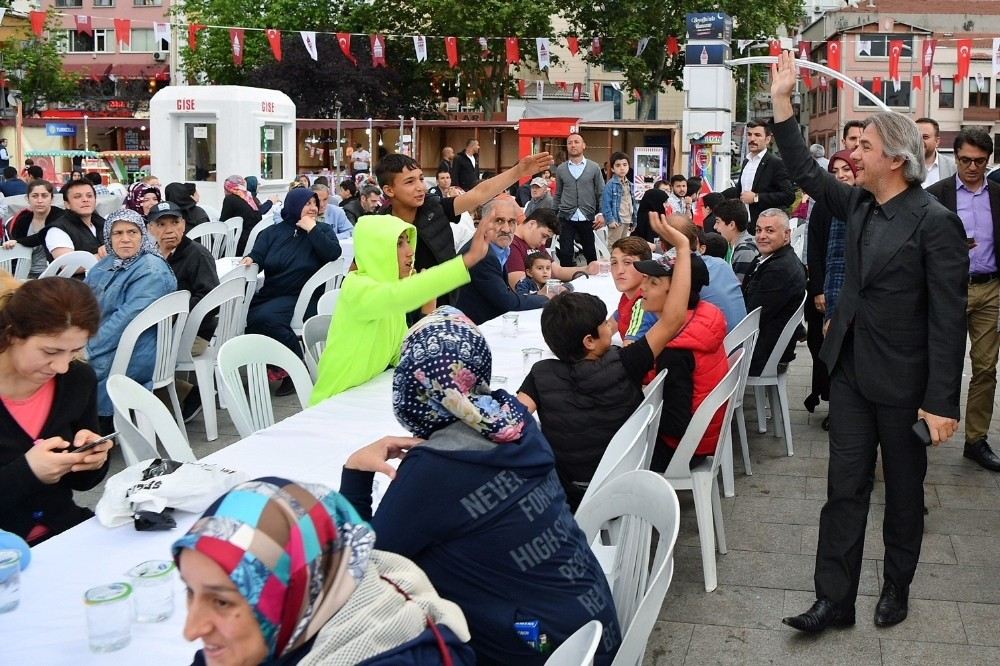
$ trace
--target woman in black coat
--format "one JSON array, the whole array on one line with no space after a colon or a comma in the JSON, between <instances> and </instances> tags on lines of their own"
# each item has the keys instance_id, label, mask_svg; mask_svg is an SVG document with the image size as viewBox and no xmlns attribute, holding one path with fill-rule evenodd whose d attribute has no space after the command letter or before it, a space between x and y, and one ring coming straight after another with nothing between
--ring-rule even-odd
<instances>
[{"instance_id":1,"label":"woman in black coat","mask_svg":"<svg viewBox=\"0 0 1000 666\"><path fill-rule=\"evenodd\" d=\"M200 223L211 221L205 210L198 206L199 196L194 183L185 183L175 182L167 185L164 191L164 199L175 204L181 209L188 231Z\"/></svg>"},{"instance_id":2,"label":"woman in black coat","mask_svg":"<svg viewBox=\"0 0 1000 666\"><path fill-rule=\"evenodd\" d=\"M237 246L237 256L243 256L250 232L262 219L262 214L259 204L254 196L248 191L247 182L242 176L232 175L225 180L224 185L225 196L224 197L220 216L223 221L235 217L242 217L242 229Z\"/></svg>"}]
</instances>

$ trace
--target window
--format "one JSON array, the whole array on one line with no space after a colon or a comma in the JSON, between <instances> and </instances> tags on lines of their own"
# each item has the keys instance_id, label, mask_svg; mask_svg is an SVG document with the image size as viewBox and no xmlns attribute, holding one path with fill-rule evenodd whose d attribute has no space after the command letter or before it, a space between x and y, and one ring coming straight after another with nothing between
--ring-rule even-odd
<instances>
[{"instance_id":1,"label":"window","mask_svg":"<svg viewBox=\"0 0 1000 666\"><path fill-rule=\"evenodd\" d=\"M54 6L58 8L81 8L83 4L82 0L55 0Z\"/></svg>"},{"instance_id":2,"label":"window","mask_svg":"<svg viewBox=\"0 0 1000 666\"><path fill-rule=\"evenodd\" d=\"M829 110L835 110L838 108L839 96L839 87L836 81L832 81L829 86Z\"/></svg>"},{"instance_id":3,"label":"window","mask_svg":"<svg viewBox=\"0 0 1000 666\"><path fill-rule=\"evenodd\" d=\"M162 0L133 0L133 6L138 7L156 6L157 7L162 5Z\"/></svg>"},{"instance_id":4,"label":"window","mask_svg":"<svg viewBox=\"0 0 1000 666\"><path fill-rule=\"evenodd\" d=\"M995 163L1000 162L1000 134L994 134L994 149L993 162Z\"/></svg>"},{"instance_id":5,"label":"window","mask_svg":"<svg viewBox=\"0 0 1000 666\"><path fill-rule=\"evenodd\" d=\"M975 77L969 77L969 108L989 108L990 98L990 79L983 77L981 86Z\"/></svg>"},{"instance_id":6,"label":"window","mask_svg":"<svg viewBox=\"0 0 1000 666\"><path fill-rule=\"evenodd\" d=\"M862 58L868 57L875 58L888 58L889 52L888 43L893 40L899 40L903 42L902 58L910 58L912 54L913 34L875 34L861 33L856 35L856 56Z\"/></svg>"},{"instance_id":7,"label":"window","mask_svg":"<svg viewBox=\"0 0 1000 666\"><path fill-rule=\"evenodd\" d=\"M602 86L602 90L601 99L604 101L609 101L613 102L613 116L615 120L622 120L622 93L614 88L613 86L607 84Z\"/></svg>"},{"instance_id":8,"label":"window","mask_svg":"<svg viewBox=\"0 0 1000 666\"><path fill-rule=\"evenodd\" d=\"M940 78L940 90L938 100L938 107L942 109L954 109L954 78Z\"/></svg>"},{"instance_id":9,"label":"window","mask_svg":"<svg viewBox=\"0 0 1000 666\"><path fill-rule=\"evenodd\" d=\"M261 176L262 180L277 179L283 179L283 137L284 125L276 124L266 124L261 127Z\"/></svg>"},{"instance_id":10,"label":"window","mask_svg":"<svg viewBox=\"0 0 1000 666\"><path fill-rule=\"evenodd\" d=\"M190 122L185 124L185 180L189 181L216 182L216 127L215 122L205 122Z\"/></svg>"},{"instance_id":11,"label":"window","mask_svg":"<svg viewBox=\"0 0 1000 666\"><path fill-rule=\"evenodd\" d=\"M92 52L101 53L110 53L114 52L113 43L114 45L113 29L94 29L93 35L74 31L65 31L66 38L63 44L66 51L72 53L88 53Z\"/></svg>"},{"instance_id":12,"label":"window","mask_svg":"<svg viewBox=\"0 0 1000 666\"><path fill-rule=\"evenodd\" d=\"M93 0L93 7L115 7L115 0Z\"/></svg>"},{"instance_id":13,"label":"window","mask_svg":"<svg viewBox=\"0 0 1000 666\"><path fill-rule=\"evenodd\" d=\"M910 105L910 89L911 83L907 81L901 81L898 93L894 91L892 82L888 80L883 80L881 94L876 96L880 97L887 106L892 107L904 107L908 108ZM863 107L875 107L875 103L858 93L858 106ZM862 84L866 90L872 91L872 81L866 80Z\"/></svg>"},{"instance_id":14,"label":"window","mask_svg":"<svg viewBox=\"0 0 1000 666\"><path fill-rule=\"evenodd\" d=\"M133 28L131 31L131 46L122 50L139 53L165 52L169 50L169 44L164 40L159 40L155 39L154 32L152 28Z\"/></svg>"}]
</instances>

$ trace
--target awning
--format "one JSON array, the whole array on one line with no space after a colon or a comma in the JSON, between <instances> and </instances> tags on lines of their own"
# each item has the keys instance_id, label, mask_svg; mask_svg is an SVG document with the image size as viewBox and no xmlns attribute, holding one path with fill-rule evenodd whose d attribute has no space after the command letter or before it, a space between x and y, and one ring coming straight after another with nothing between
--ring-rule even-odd
<instances>
[{"instance_id":1,"label":"awning","mask_svg":"<svg viewBox=\"0 0 1000 666\"><path fill-rule=\"evenodd\" d=\"M63 67L68 71L80 74L84 78L89 78L95 81L111 77L122 79L147 79L151 78L161 81L169 80L169 67L161 64L119 64L109 65L87 64L67 64Z\"/></svg>"},{"instance_id":2,"label":"awning","mask_svg":"<svg viewBox=\"0 0 1000 666\"><path fill-rule=\"evenodd\" d=\"M25 157L65 157L72 158L76 157L95 158L99 157L98 153L85 150L29 150L25 152Z\"/></svg>"}]
</instances>

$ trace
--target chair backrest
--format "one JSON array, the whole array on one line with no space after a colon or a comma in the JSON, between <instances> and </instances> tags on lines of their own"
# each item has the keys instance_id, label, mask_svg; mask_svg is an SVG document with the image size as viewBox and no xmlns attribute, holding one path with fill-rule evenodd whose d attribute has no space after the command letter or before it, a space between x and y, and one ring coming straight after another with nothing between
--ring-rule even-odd
<instances>
[{"instance_id":1,"label":"chair backrest","mask_svg":"<svg viewBox=\"0 0 1000 666\"><path fill-rule=\"evenodd\" d=\"M272 365L284 370L292 379L300 405L304 410L307 406L313 387L308 371L303 362L285 346L269 337L255 334L237 336L225 343L218 351L218 364L226 406L240 435L246 437L275 423L267 375L267 365ZM241 372L246 367L247 387L245 391Z\"/></svg>"},{"instance_id":2,"label":"chair backrest","mask_svg":"<svg viewBox=\"0 0 1000 666\"><path fill-rule=\"evenodd\" d=\"M305 314L314 293L321 287L326 286L325 292L339 287L346 274L346 267L342 258L324 265L309 278L301 290L295 305L290 325L293 331L300 333L303 327Z\"/></svg>"},{"instance_id":3,"label":"chair backrest","mask_svg":"<svg viewBox=\"0 0 1000 666\"><path fill-rule=\"evenodd\" d=\"M217 349L230 339L240 334L241 319L246 282L241 275L221 283L202 298L190 312L181 335L177 359L178 363L193 363L191 352L192 347L205 318L218 308L218 321L214 337L210 342L209 348Z\"/></svg>"},{"instance_id":4,"label":"chair backrest","mask_svg":"<svg viewBox=\"0 0 1000 666\"><path fill-rule=\"evenodd\" d=\"M39 278L52 277L72 277L82 268L85 272L90 270L97 262L96 258L93 254L83 251L73 251L54 259L42 273Z\"/></svg>"},{"instance_id":5,"label":"chair backrest","mask_svg":"<svg viewBox=\"0 0 1000 666\"><path fill-rule=\"evenodd\" d=\"M744 349L746 359L752 359L754 350L759 332L759 323L762 307L759 306L745 316L743 320L731 331L726 336L723 344L725 352L730 356L736 349ZM736 405L742 404L742 399L747 381L750 365L749 360L743 365L735 397Z\"/></svg>"},{"instance_id":6,"label":"chair backrest","mask_svg":"<svg viewBox=\"0 0 1000 666\"><path fill-rule=\"evenodd\" d=\"M595 250L599 260L610 260L610 253L609 246L607 242L608 236L608 231L606 226L594 232L595 238Z\"/></svg>"},{"instance_id":7,"label":"chair backrest","mask_svg":"<svg viewBox=\"0 0 1000 666\"><path fill-rule=\"evenodd\" d=\"M320 298L317 305L317 315L333 315L335 311L337 301L338 301L341 291L339 287L326 291Z\"/></svg>"},{"instance_id":8,"label":"chair backrest","mask_svg":"<svg viewBox=\"0 0 1000 666\"><path fill-rule=\"evenodd\" d=\"M592 620L575 632L555 650L545 662L545 666L591 666L599 644L603 630L603 624L597 620Z\"/></svg>"},{"instance_id":9,"label":"chair backrest","mask_svg":"<svg viewBox=\"0 0 1000 666\"><path fill-rule=\"evenodd\" d=\"M259 268L257 264L251 264L247 266L238 265L220 278L220 284L232 279L243 278L245 281L245 289L238 329L236 335L242 335L245 331L246 324L249 308L253 297L256 292Z\"/></svg>"},{"instance_id":10,"label":"chair backrest","mask_svg":"<svg viewBox=\"0 0 1000 666\"><path fill-rule=\"evenodd\" d=\"M787 322L770 354L766 363L760 374L761 377L773 377L777 375L779 362L785 350L788 346L797 327L803 320L805 302L809 295L804 295L800 304L794 313Z\"/></svg>"},{"instance_id":11,"label":"chair backrest","mask_svg":"<svg viewBox=\"0 0 1000 666\"><path fill-rule=\"evenodd\" d=\"M243 218L239 216L235 216L221 222L226 225L228 232L227 245L223 256L237 256L237 247L239 239L243 229Z\"/></svg>"},{"instance_id":12,"label":"chair backrest","mask_svg":"<svg viewBox=\"0 0 1000 666\"><path fill-rule=\"evenodd\" d=\"M663 405L663 386L668 371L664 368L656 376L644 389L644 398L639 408L648 405L653 407L653 415L647 430L647 445L641 469L649 469L653 453L657 444L659 426Z\"/></svg>"},{"instance_id":13,"label":"chair backrest","mask_svg":"<svg viewBox=\"0 0 1000 666\"><path fill-rule=\"evenodd\" d=\"M10 249L4 249L0 246L0 270L6 271L12 274L17 280L24 280L28 278L30 272L33 249L19 244Z\"/></svg>"},{"instance_id":14,"label":"chair backrest","mask_svg":"<svg viewBox=\"0 0 1000 666\"><path fill-rule=\"evenodd\" d=\"M154 389L168 384L173 380L182 332L189 313L190 291L180 290L161 297L148 306L128 324L122 334L108 375L117 374L126 375L131 356L139 338L146 330L156 326L156 357L152 381Z\"/></svg>"},{"instance_id":15,"label":"chair backrest","mask_svg":"<svg viewBox=\"0 0 1000 666\"><path fill-rule=\"evenodd\" d=\"M268 213L264 215L262 220L255 225L251 230L243 254L245 256L249 255L258 237L263 230L273 225L273 220L270 210Z\"/></svg>"},{"instance_id":16,"label":"chair backrest","mask_svg":"<svg viewBox=\"0 0 1000 666\"><path fill-rule=\"evenodd\" d=\"M314 382L318 376L318 366L319 360L324 350L329 330L332 320L332 314L319 314L310 318L304 323L302 336L304 351L304 357L306 365Z\"/></svg>"},{"instance_id":17,"label":"chair backrest","mask_svg":"<svg viewBox=\"0 0 1000 666\"><path fill-rule=\"evenodd\" d=\"M216 222L220 220L221 216L221 211L213 206L199 202L199 206L204 210L208 217L210 222Z\"/></svg>"},{"instance_id":18,"label":"chair backrest","mask_svg":"<svg viewBox=\"0 0 1000 666\"><path fill-rule=\"evenodd\" d=\"M808 224L804 223L800 223L792 229L790 243L796 255L804 265L806 262L806 245L808 229Z\"/></svg>"},{"instance_id":19,"label":"chair backrest","mask_svg":"<svg viewBox=\"0 0 1000 666\"><path fill-rule=\"evenodd\" d=\"M590 482L582 501L585 501L594 494L601 485L629 471L642 469L647 445L647 431L653 417L654 408L650 405L640 405L614 435L606 448Z\"/></svg>"},{"instance_id":20,"label":"chair backrest","mask_svg":"<svg viewBox=\"0 0 1000 666\"><path fill-rule=\"evenodd\" d=\"M192 462L197 460L191 448L170 412L161 400L132 379L120 374L113 374L107 380L107 391L114 407L114 418L115 428L119 433L119 442L127 466L151 457L162 457L156 443L158 438L169 459L184 462Z\"/></svg>"},{"instance_id":21,"label":"chair backrest","mask_svg":"<svg viewBox=\"0 0 1000 666\"><path fill-rule=\"evenodd\" d=\"M655 472L641 470L626 473L603 485L589 500L582 503L574 517L591 544L597 538L603 525L609 521L628 516L631 524L645 527L630 534L635 537L656 528L658 535L651 571L648 567L649 548L620 547L616 551L615 564L609 579L612 588L622 635L622 641L612 666L637 666L642 662L649 636L657 619L673 573L673 550L678 535L680 511L677 495L668 481ZM620 599L638 599L638 604L620 603ZM634 612L623 614L623 608L634 607Z\"/></svg>"},{"instance_id":22,"label":"chair backrest","mask_svg":"<svg viewBox=\"0 0 1000 666\"><path fill-rule=\"evenodd\" d=\"M733 398L737 388L744 363L750 363L744 349L738 349L729 356L730 368L719 383L706 397L694 413L684 433L664 474L665 478L690 478L690 461L716 413L725 407L723 414L723 419L713 457L712 468L713 475L717 470L723 460L719 453L730 426L733 409Z\"/></svg>"},{"instance_id":23,"label":"chair backrest","mask_svg":"<svg viewBox=\"0 0 1000 666\"><path fill-rule=\"evenodd\" d=\"M225 256L229 243L229 229L225 223L218 221L204 222L187 231L186 235L189 239L198 241L208 249L216 260Z\"/></svg>"}]
</instances>

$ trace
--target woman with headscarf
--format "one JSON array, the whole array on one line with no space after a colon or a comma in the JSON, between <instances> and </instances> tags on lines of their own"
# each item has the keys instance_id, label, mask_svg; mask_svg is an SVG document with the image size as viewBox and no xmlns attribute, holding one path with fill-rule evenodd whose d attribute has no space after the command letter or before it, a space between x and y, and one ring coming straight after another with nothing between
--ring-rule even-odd
<instances>
[{"instance_id":1,"label":"woman with headscarf","mask_svg":"<svg viewBox=\"0 0 1000 666\"><path fill-rule=\"evenodd\" d=\"M297 483L274 476L241 483L215 502L182 538L173 543L172 552L188 591L188 611L183 635L190 641L202 639L204 647L195 654L194 666L210 663L281 666L313 664L346 664L370 666L394 664L475 664L466 623L458 606L439 597L423 573L408 559L375 549L376 535L342 496L320 485Z\"/></svg>"},{"instance_id":2,"label":"woman with headscarf","mask_svg":"<svg viewBox=\"0 0 1000 666\"><path fill-rule=\"evenodd\" d=\"M122 208L109 215L104 224L104 241L107 255L88 271L85 281L93 290L101 309L101 321L98 333L91 339L86 348L88 360L98 379L98 413L106 432L110 432L113 409L106 387L111 365L122 335L128 324L150 304L177 289L176 279L169 265L159 254L155 240L148 233L144 219L134 211ZM126 375L150 389L156 354L157 337L155 327L144 332L138 339L132 352Z\"/></svg>"},{"instance_id":3,"label":"woman with headscarf","mask_svg":"<svg viewBox=\"0 0 1000 666\"><path fill-rule=\"evenodd\" d=\"M263 219L259 204L248 190L246 180L240 175L231 175L225 180L223 185L225 193L220 216L223 221L235 217L240 217L242 221L242 229L237 246L237 255L243 254L251 230Z\"/></svg>"},{"instance_id":4,"label":"woman with headscarf","mask_svg":"<svg viewBox=\"0 0 1000 666\"><path fill-rule=\"evenodd\" d=\"M297 336L291 327L293 311L300 292L310 277L324 265L339 258L343 252L332 226L317 220L319 205L317 194L308 189L298 189L287 194L281 213L281 223L268 227L260 233L249 255L241 261L245 266L254 263L267 274L263 286L253 297L248 314L246 332L264 335L279 341L301 358L302 352ZM272 376L273 381L282 380L277 395L289 395L295 390L290 378L281 371ZM306 313L307 318L316 312L317 293L312 300Z\"/></svg>"},{"instance_id":5,"label":"woman with headscarf","mask_svg":"<svg viewBox=\"0 0 1000 666\"><path fill-rule=\"evenodd\" d=\"M542 664L547 657L520 638L513 623L537 621L539 630L554 648L591 619L601 620L605 630L594 664L611 664L620 642L620 631L607 581L585 537L572 516L556 472L554 454L535 421L516 398L504 390L490 391L492 364L490 348L476 326L458 310L446 305L418 322L406 336L393 378L392 399L396 420L415 437L386 437L353 453L345 464L340 489L364 518L370 518L381 548L414 560L444 597L457 602L467 617L478 664ZM375 514L371 515L372 480L376 470L393 478ZM402 458L397 471L386 462L393 458Z\"/></svg>"},{"instance_id":6,"label":"woman with headscarf","mask_svg":"<svg viewBox=\"0 0 1000 666\"><path fill-rule=\"evenodd\" d=\"M643 195L639 203L636 220L636 226L630 235L640 237L652 244L656 235L649 222L649 212L664 213L669 196L668 192L654 187L646 191Z\"/></svg>"},{"instance_id":7,"label":"woman with headscarf","mask_svg":"<svg viewBox=\"0 0 1000 666\"><path fill-rule=\"evenodd\" d=\"M161 201L161 194L157 187L140 182L133 185L129 190L124 204L127 209L137 212L145 218L153 207Z\"/></svg>"},{"instance_id":8,"label":"woman with headscarf","mask_svg":"<svg viewBox=\"0 0 1000 666\"><path fill-rule=\"evenodd\" d=\"M195 185L191 183L174 182L167 185L164 191L165 200L176 204L181 210L186 222L188 231L197 225L211 220L206 211L197 205L200 198Z\"/></svg>"},{"instance_id":9,"label":"woman with headscarf","mask_svg":"<svg viewBox=\"0 0 1000 666\"><path fill-rule=\"evenodd\" d=\"M261 202L257 196L258 190L258 178L255 176L246 176L245 181L247 190L250 194L257 205L257 209L262 216L267 214L269 212L276 201L277 197L273 197L265 202Z\"/></svg>"}]
</instances>

